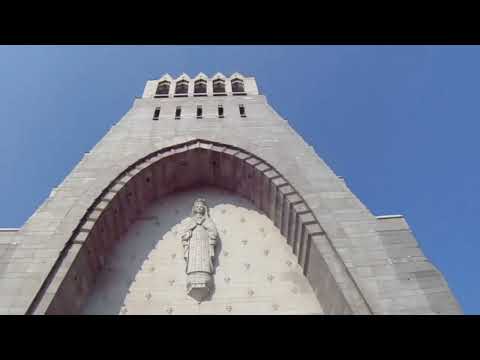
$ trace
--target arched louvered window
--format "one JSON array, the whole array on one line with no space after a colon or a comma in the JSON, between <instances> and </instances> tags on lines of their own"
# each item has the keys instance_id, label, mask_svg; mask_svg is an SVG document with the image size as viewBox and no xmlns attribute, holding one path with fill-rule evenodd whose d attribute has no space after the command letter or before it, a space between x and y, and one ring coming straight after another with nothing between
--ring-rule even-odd
<instances>
[{"instance_id":1,"label":"arched louvered window","mask_svg":"<svg viewBox=\"0 0 480 360\"><path fill-rule=\"evenodd\" d=\"M176 83L175 95L184 95L188 94L188 81L184 80L181 80Z\"/></svg>"},{"instance_id":2,"label":"arched louvered window","mask_svg":"<svg viewBox=\"0 0 480 360\"><path fill-rule=\"evenodd\" d=\"M170 82L168 81L162 81L158 83L157 89L155 95L157 97L164 97L168 96L170 88Z\"/></svg>"},{"instance_id":3,"label":"arched louvered window","mask_svg":"<svg viewBox=\"0 0 480 360\"><path fill-rule=\"evenodd\" d=\"M232 91L234 93L245 93L243 80L236 78L231 81Z\"/></svg>"},{"instance_id":4,"label":"arched louvered window","mask_svg":"<svg viewBox=\"0 0 480 360\"><path fill-rule=\"evenodd\" d=\"M205 95L207 92L207 83L205 80L201 79L198 80L194 82L194 94L197 95Z\"/></svg>"},{"instance_id":5,"label":"arched louvered window","mask_svg":"<svg viewBox=\"0 0 480 360\"><path fill-rule=\"evenodd\" d=\"M213 81L213 93L216 94L225 94L226 90L225 89L225 81L221 79L218 79Z\"/></svg>"}]
</instances>

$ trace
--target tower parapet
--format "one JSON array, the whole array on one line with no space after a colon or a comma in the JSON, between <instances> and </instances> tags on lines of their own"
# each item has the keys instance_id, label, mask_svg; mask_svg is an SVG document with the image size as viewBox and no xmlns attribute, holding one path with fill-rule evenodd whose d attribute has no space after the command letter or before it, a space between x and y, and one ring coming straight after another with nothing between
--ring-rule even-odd
<instances>
[{"instance_id":1,"label":"tower parapet","mask_svg":"<svg viewBox=\"0 0 480 360\"><path fill-rule=\"evenodd\" d=\"M221 73L217 73L212 77L208 77L203 73L199 73L196 77L192 78L184 73L175 79L168 74L165 74L156 80L151 80L147 81L142 97L145 98L164 98L185 97L218 96L226 96L259 95L258 88L254 77L247 77L237 72L228 77Z\"/></svg>"}]
</instances>

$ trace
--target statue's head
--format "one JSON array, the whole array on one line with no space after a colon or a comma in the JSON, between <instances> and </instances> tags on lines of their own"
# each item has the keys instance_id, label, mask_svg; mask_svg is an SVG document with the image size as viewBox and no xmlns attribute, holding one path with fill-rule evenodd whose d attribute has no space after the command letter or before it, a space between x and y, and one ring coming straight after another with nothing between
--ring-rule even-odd
<instances>
[{"instance_id":1,"label":"statue's head","mask_svg":"<svg viewBox=\"0 0 480 360\"><path fill-rule=\"evenodd\" d=\"M205 200L203 199L197 199L194 203L193 205L192 212L193 215L198 214L206 216L208 216L208 206Z\"/></svg>"}]
</instances>

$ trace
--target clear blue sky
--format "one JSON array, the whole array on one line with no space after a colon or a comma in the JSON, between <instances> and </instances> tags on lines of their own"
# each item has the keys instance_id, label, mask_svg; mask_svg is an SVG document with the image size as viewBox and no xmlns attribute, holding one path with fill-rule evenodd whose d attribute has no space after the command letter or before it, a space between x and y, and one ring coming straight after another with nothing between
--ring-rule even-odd
<instances>
[{"instance_id":1,"label":"clear blue sky","mask_svg":"<svg viewBox=\"0 0 480 360\"><path fill-rule=\"evenodd\" d=\"M375 215L404 214L424 252L443 273L466 314L480 314L480 243L478 239L480 212L480 145L480 46L179 46L0 46L0 165L2 169L0 180L0 227L20 227L84 155L130 107L135 96L141 96L146 80L159 78L165 71L176 77L183 72L193 76L202 71L210 76L219 71L227 75L236 71L256 77L261 91L267 96L270 103L306 140L339 176L343 176L352 190Z\"/></svg>"}]
</instances>

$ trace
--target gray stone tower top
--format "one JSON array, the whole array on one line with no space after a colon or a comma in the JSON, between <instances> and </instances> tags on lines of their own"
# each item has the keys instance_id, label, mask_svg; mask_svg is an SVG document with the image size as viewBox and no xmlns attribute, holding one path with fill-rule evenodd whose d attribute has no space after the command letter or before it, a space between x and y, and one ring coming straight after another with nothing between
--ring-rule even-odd
<instances>
[{"instance_id":1,"label":"gray stone tower top","mask_svg":"<svg viewBox=\"0 0 480 360\"><path fill-rule=\"evenodd\" d=\"M187 74L183 74L174 80L168 73L157 80L151 80L147 81L142 98L169 98L180 97L203 96L257 95L259 94L255 79L252 77L245 77L239 73L235 73L228 77L220 73L215 74L213 77L209 78L204 73L200 73L194 78L190 78Z\"/></svg>"}]
</instances>

